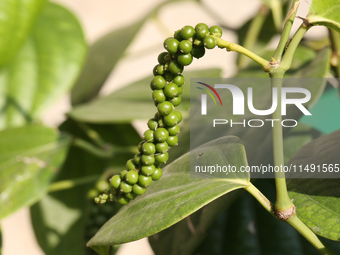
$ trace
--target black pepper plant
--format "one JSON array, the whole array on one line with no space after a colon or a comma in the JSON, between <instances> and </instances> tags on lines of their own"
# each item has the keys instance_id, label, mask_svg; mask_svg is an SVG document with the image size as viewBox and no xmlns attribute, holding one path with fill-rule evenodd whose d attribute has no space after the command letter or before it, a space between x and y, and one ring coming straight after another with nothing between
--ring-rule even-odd
<instances>
[{"instance_id":1,"label":"black pepper plant","mask_svg":"<svg viewBox=\"0 0 340 255\"><path fill-rule=\"evenodd\" d=\"M180 131L179 123L182 121L182 114L174 108L181 104L181 96L185 80L182 74L184 67L190 65L194 58L199 58L203 57L205 53L205 49L213 49L216 45L217 41L222 35L222 29L218 26L212 26L209 28L205 23L200 23L193 27L188 25L179 30L175 31L173 36L166 39L163 44L167 52L160 53L158 57L158 64L154 67L153 72L154 77L149 84L152 91L152 98L157 109L155 116L149 120L147 124L149 129L144 132L143 139L138 145L138 152L133 159L129 159L126 163L126 169L122 171L119 175L114 175L109 179L112 188L108 189L102 194L94 198L94 202L102 204L114 200L123 205L127 204L138 196L144 194L148 186L154 181L159 180L162 176L161 164L165 164L169 160L168 150L172 147L178 145L178 135Z\"/></svg>"},{"instance_id":2,"label":"black pepper plant","mask_svg":"<svg viewBox=\"0 0 340 255\"><path fill-rule=\"evenodd\" d=\"M159 16L159 10L171 3L180 6L184 1L169 0L161 3L136 23L111 32L87 48L79 22L67 9L46 0L0 1L0 163L0 220L25 206L30 206L31 221L39 246L47 255L62 254L115 254L123 244L147 237L155 255L294 254L299 255L340 254L340 217L339 154L340 148L338 79L316 79L313 85L301 83L295 86L311 89L312 99L304 105L323 121L316 123L304 119L298 109L288 108L286 119L299 119L299 126L286 129L276 124L247 131L239 127L227 128L222 137L204 144L189 152L189 101L190 78L221 78L221 69L211 68L183 71L188 65L195 66L194 58L204 62L210 50L220 51L221 60L214 61L223 63L224 50L238 53L236 78L269 78L271 86L254 89L254 98L269 104L272 88L282 91L282 78L336 78L340 76L340 0L312 0L308 15L302 18L296 15L301 0L264 0L255 16L239 28L234 28L219 19L213 8L204 1L191 1L216 20L214 24L183 24L181 29L169 33ZM164 34L163 52L155 55L155 67L150 66L153 76L149 76L103 97L97 95L116 64L128 54L127 48L145 22L153 20ZM190 178L190 158L213 164L216 157L210 151L221 151L219 159L223 164L236 167L269 164L274 166L295 165L307 172L328 171L333 179L286 179L287 175L282 171L275 172L275 179L250 179L251 175L237 173L231 178ZM41 113L55 100L70 89L72 109L67 113L67 120L56 129L42 125ZM308 30L319 25L327 27L328 35L318 40L303 37ZM148 129L140 136L131 122L136 119L144 119ZM278 106L271 118L281 121L281 99L278 95ZM224 32L232 29L237 34L239 43L230 41ZM135 55L142 56L157 48L151 41L149 46ZM302 24L291 38L292 23L298 19ZM277 47L273 51L266 46L280 35ZM223 98L223 104L232 108L232 98ZM235 121L242 120L235 115Z\"/></svg>"}]
</instances>

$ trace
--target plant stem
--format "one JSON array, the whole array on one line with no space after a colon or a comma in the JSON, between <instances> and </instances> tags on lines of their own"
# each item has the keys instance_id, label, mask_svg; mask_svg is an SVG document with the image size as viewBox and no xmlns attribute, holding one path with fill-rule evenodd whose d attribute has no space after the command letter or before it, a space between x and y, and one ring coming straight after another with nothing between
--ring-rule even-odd
<instances>
[{"instance_id":1,"label":"plant stem","mask_svg":"<svg viewBox=\"0 0 340 255\"><path fill-rule=\"evenodd\" d=\"M280 40L277 48L273 56L273 59L276 61L280 61L282 57L284 50L289 39L290 32L292 27L299 4L300 0L294 0L292 4L292 8L291 9L287 15L285 23Z\"/></svg>"},{"instance_id":2,"label":"plant stem","mask_svg":"<svg viewBox=\"0 0 340 255\"><path fill-rule=\"evenodd\" d=\"M306 25L303 23L299 28L293 37L290 43L289 44L287 49L283 57L280 65L284 70L288 70L290 68L293 58L295 52L297 47L305 34L311 26L307 25Z\"/></svg>"},{"instance_id":3,"label":"plant stem","mask_svg":"<svg viewBox=\"0 0 340 255\"><path fill-rule=\"evenodd\" d=\"M324 245L318 237L313 233L311 229L306 226L296 215L293 215L292 217L285 221L288 223L292 226L303 236L322 254L327 255L336 255L331 249Z\"/></svg>"},{"instance_id":4,"label":"plant stem","mask_svg":"<svg viewBox=\"0 0 340 255\"><path fill-rule=\"evenodd\" d=\"M214 37L216 38L218 47L227 49L227 51L234 51L242 54L248 57L253 60L257 63L261 65L263 69L266 69L268 67L269 63L270 62L266 60L256 54L245 48L239 45L222 39L217 37Z\"/></svg>"},{"instance_id":5,"label":"plant stem","mask_svg":"<svg viewBox=\"0 0 340 255\"><path fill-rule=\"evenodd\" d=\"M113 151L112 148L109 150L105 150L97 147L86 141L79 138L75 138L73 142L73 145L85 150L86 151L98 157L105 158L109 158L113 155Z\"/></svg>"},{"instance_id":6,"label":"plant stem","mask_svg":"<svg viewBox=\"0 0 340 255\"><path fill-rule=\"evenodd\" d=\"M311 229L309 229L295 214L288 219L283 222L285 222L289 224L293 227L313 245L321 254L328 255L335 255L335 253L321 242L317 236L313 233ZM250 185L244 188L247 191L273 216L277 218L276 214L275 213L274 205L255 187L251 182Z\"/></svg>"},{"instance_id":7,"label":"plant stem","mask_svg":"<svg viewBox=\"0 0 340 255\"><path fill-rule=\"evenodd\" d=\"M83 149L96 156L103 158L108 158L112 157L115 153L131 153L133 154L138 153L138 149L134 146L106 146L106 148L102 149L97 147L90 143L84 140L79 138L75 138L73 142L73 145Z\"/></svg>"},{"instance_id":8,"label":"plant stem","mask_svg":"<svg viewBox=\"0 0 340 255\"><path fill-rule=\"evenodd\" d=\"M270 1L270 5L272 12L273 18L275 27L277 31L281 31L282 17L282 5L280 0L272 0Z\"/></svg>"},{"instance_id":9,"label":"plant stem","mask_svg":"<svg viewBox=\"0 0 340 255\"><path fill-rule=\"evenodd\" d=\"M101 176L98 175L90 175L92 176L88 176L75 179L66 180L60 181L53 183L49 186L48 192L53 192L68 189L75 187L75 186L82 185L94 182Z\"/></svg>"},{"instance_id":10,"label":"plant stem","mask_svg":"<svg viewBox=\"0 0 340 255\"><path fill-rule=\"evenodd\" d=\"M99 134L99 133L92 129L87 125L84 123L77 122L78 125L85 133L95 144L101 148L105 149L107 147L107 143L103 140Z\"/></svg>"},{"instance_id":11,"label":"plant stem","mask_svg":"<svg viewBox=\"0 0 340 255\"><path fill-rule=\"evenodd\" d=\"M252 20L249 27L243 44L245 48L251 50L253 49L256 42L260 33L262 27L269 12L269 8L262 4L256 16ZM247 59L245 55L240 55L239 58L238 63L238 67L241 68L245 68L249 63L250 62L248 58Z\"/></svg>"},{"instance_id":12,"label":"plant stem","mask_svg":"<svg viewBox=\"0 0 340 255\"><path fill-rule=\"evenodd\" d=\"M250 185L244 188L247 191L264 207L267 211L275 217L275 210L274 205L258 190L251 182Z\"/></svg>"},{"instance_id":13,"label":"plant stem","mask_svg":"<svg viewBox=\"0 0 340 255\"><path fill-rule=\"evenodd\" d=\"M275 208L277 212L281 212L286 210L292 207L293 205L288 195L286 183L285 174L283 170L284 164L283 139L283 134L281 122L282 122L281 107L281 96L282 80L284 71L271 74L271 83L273 88L277 88L277 107L272 115L272 119L277 120L273 122L273 150L274 166L280 168L280 171L276 172L275 173L276 193L276 197Z\"/></svg>"}]
</instances>

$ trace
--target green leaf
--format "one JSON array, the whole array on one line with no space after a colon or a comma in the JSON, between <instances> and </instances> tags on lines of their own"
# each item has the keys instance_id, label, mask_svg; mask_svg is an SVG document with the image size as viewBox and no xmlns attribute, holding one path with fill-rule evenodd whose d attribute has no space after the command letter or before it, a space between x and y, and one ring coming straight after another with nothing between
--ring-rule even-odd
<instances>
[{"instance_id":1,"label":"green leaf","mask_svg":"<svg viewBox=\"0 0 340 255\"><path fill-rule=\"evenodd\" d=\"M184 155L169 165L164 170L164 174L161 180L152 184L143 196L134 200L120 210L119 213L109 220L87 244L89 246L105 246L124 243L140 239L147 236L154 234L170 226L191 214L207 204L221 196L234 190L247 186L249 182L249 177L247 174L237 175L227 179L217 178L190 178L190 153ZM231 136L212 141L202 146L191 152L195 155L204 151L207 164L211 163L216 164L216 160L224 165L234 165L237 167L247 164L244 148L241 142L238 138Z\"/></svg>"},{"instance_id":2,"label":"green leaf","mask_svg":"<svg viewBox=\"0 0 340 255\"><path fill-rule=\"evenodd\" d=\"M61 167L65 157L68 146L68 139L58 140L58 136L55 130L41 126L27 126L23 127L8 129L0 132L1 147L0 152L0 219L5 217L24 206L29 206L38 200L46 191L51 181Z\"/></svg>"},{"instance_id":3,"label":"green leaf","mask_svg":"<svg viewBox=\"0 0 340 255\"><path fill-rule=\"evenodd\" d=\"M91 205L91 201L88 200L86 196L88 190L93 184L89 184L67 190L51 193L46 196L31 208L31 217L36 237L40 246L45 253L50 255L63 254L70 254L77 255L92 254L90 248L85 247L89 233L86 232L90 231L93 227L95 230L101 226L88 226L90 225L89 221L92 221L92 225L95 225L97 217L104 217L108 219L116 212L119 207L117 204L105 204L112 207L112 215L104 215L96 204ZM91 214L92 211L96 211L97 214Z\"/></svg>"},{"instance_id":4,"label":"green leaf","mask_svg":"<svg viewBox=\"0 0 340 255\"><path fill-rule=\"evenodd\" d=\"M149 242L155 254L159 255L170 254L182 255L192 254L202 242L205 239L210 237L209 233L207 232L209 228L214 222L218 216L238 198L242 191L243 190L237 190L237 191L229 193L213 201L191 215L172 226L154 235L149 237Z\"/></svg>"},{"instance_id":5,"label":"green leaf","mask_svg":"<svg viewBox=\"0 0 340 255\"><path fill-rule=\"evenodd\" d=\"M302 147L321 135L318 131L300 122L299 125L291 129L284 140L284 157L285 165L287 165L289 161Z\"/></svg>"},{"instance_id":6,"label":"green leaf","mask_svg":"<svg viewBox=\"0 0 340 255\"><path fill-rule=\"evenodd\" d=\"M22 0L16 1L6 0L2 0L0 3L1 18L0 21L0 57L0 67L9 62L14 56L21 45L25 40L36 20L39 13L46 2L46 0L36 0L26 1Z\"/></svg>"},{"instance_id":7,"label":"green leaf","mask_svg":"<svg viewBox=\"0 0 340 255\"><path fill-rule=\"evenodd\" d=\"M314 59L317 55L317 52L310 48L300 45L299 45L294 53L294 57L290 68L289 70L295 71L300 68L304 66L303 65L307 64L314 60Z\"/></svg>"},{"instance_id":8,"label":"green leaf","mask_svg":"<svg viewBox=\"0 0 340 255\"><path fill-rule=\"evenodd\" d=\"M318 235L334 240L340 240L340 226L338 223L340 219L339 210L340 212L340 181L336 178L337 174L333 173L333 179L301 179L297 178L288 180L289 195L293 200L296 207L298 217L310 228ZM339 164L339 157L338 153L340 149L340 129L326 136L321 137L309 143L300 149L296 155L290 160L288 164L298 165L302 165L303 169L307 165L315 164L315 166L320 165L321 169L324 163L328 166L332 163L335 170L335 164Z\"/></svg>"},{"instance_id":9,"label":"green leaf","mask_svg":"<svg viewBox=\"0 0 340 255\"><path fill-rule=\"evenodd\" d=\"M92 254L91 248L86 248L85 243L94 235L86 228L92 224L91 230L98 230L101 225L94 223L97 216L92 213L97 211L99 216L103 216L99 205L93 205L93 201L87 198L87 192L95 187L94 182L50 193L35 205L31 207L31 213L32 223L38 243L45 253L51 255L68 254L77 255ZM65 180L69 180L103 174L104 172L111 175L120 172L125 166L126 161L134 155L130 153L120 153L114 156L110 159L105 159L99 158L75 146L71 146L63 167L57 177L56 182ZM130 124L117 124L113 125L89 125L90 128L100 134L102 138L106 143L120 146L130 146L135 145L140 141L140 137ZM61 132L67 132L89 142L91 142L81 128L74 121L68 120L60 126ZM106 221L114 214L105 215ZM111 204L114 208L119 207L117 203Z\"/></svg>"},{"instance_id":10,"label":"green leaf","mask_svg":"<svg viewBox=\"0 0 340 255\"><path fill-rule=\"evenodd\" d=\"M284 77L301 78L325 78L328 73L329 73L330 67L330 62L331 52L329 47L325 47L325 48L317 52L316 56L307 64L309 65L303 65L302 68L298 69L291 73L286 73L288 74Z\"/></svg>"},{"instance_id":11,"label":"green leaf","mask_svg":"<svg viewBox=\"0 0 340 255\"><path fill-rule=\"evenodd\" d=\"M93 44L90 48L85 65L79 78L72 90L71 97L72 105L75 105L87 102L94 98L98 93L107 78L121 57L124 55L125 51L137 33L144 23L146 19L144 18L133 24L111 32Z\"/></svg>"},{"instance_id":12,"label":"green leaf","mask_svg":"<svg viewBox=\"0 0 340 255\"><path fill-rule=\"evenodd\" d=\"M111 94L109 96L97 99L89 103L75 107L68 115L75 120L83 122L96 123L127 123L137 119L147 119L152 118L156 111L156 110L151 97L150 82L152 78L151 76L138 81ZM189 92L190 84L190 78L195 77L203 77L207 78L212 77L220 77L221 73L221 69L208 69L206 70L194 71L185 73L186 83L184 89L184 93L181 95L182 99L182 107L188 109L190 100Z\"/></svg>"},{"instance_id":13,"label":"green leaf","mask_svg":"<svg viewBox=\"0 0 340 255\"><path fill-rule=\"evenodd\" d=\"M322 25L340 32L340 18L339 14L340 10L340 1L338 0L313 0L310 7L308 16L307 17L308 21L313 25Z\"/></svg>"},{"instance_id":14,"label":"green leaf","mask_svg":"<svg viewBox=\"0 0 340 255\"><path fill-rule=\"evenodd\" d=\"M0 129L7 127L22 125L35 119L44 110L68 90L70 89L79 73L86 48L81 28L77 20L70 12L55 4L49 3L43 9L41 14L31 32L10 63L0 69L0 109L4 114L0 114Z\"/></svg>"}]
</instances>

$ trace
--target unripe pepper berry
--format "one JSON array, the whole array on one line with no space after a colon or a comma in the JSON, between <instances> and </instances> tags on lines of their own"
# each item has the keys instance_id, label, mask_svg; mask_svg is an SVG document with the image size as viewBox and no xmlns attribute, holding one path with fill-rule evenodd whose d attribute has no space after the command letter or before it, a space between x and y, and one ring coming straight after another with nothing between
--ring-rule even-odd
<instances>
[{"instance_id":1,"label":"unripe pepper berry","mask_svg":"<svg viewBox=\"0 0 340 255\"><path fill-rule=\"evenodd\" d=\"M193 38L193 37L195 34L195 30L192 26L188 25L186 26L184 26L181 31L181 35L183 39L186 39Z\"/></svg>"}]
</instances>

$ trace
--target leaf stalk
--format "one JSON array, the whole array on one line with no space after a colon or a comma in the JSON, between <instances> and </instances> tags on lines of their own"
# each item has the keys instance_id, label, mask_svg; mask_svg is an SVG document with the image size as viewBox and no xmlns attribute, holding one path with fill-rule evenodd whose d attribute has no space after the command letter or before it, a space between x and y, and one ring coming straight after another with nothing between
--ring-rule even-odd
<instances>
[{"instance_id":1,"label":"leaf stalk","mask_svg":"<svg viewBox=\"0 0 340 255\"><path fill-rule=\"evenodd\" d=\"M217 46L221 48L226 48L227 51L234 51L242 54L248 57L253 60L260 65L261 65L264 70L266 69L269 64L269 61L265 59L264 59L251 51L235 43L229 42L217 37L215 37L215 38L217 42Z\"/></svg>"}]
</instances>

